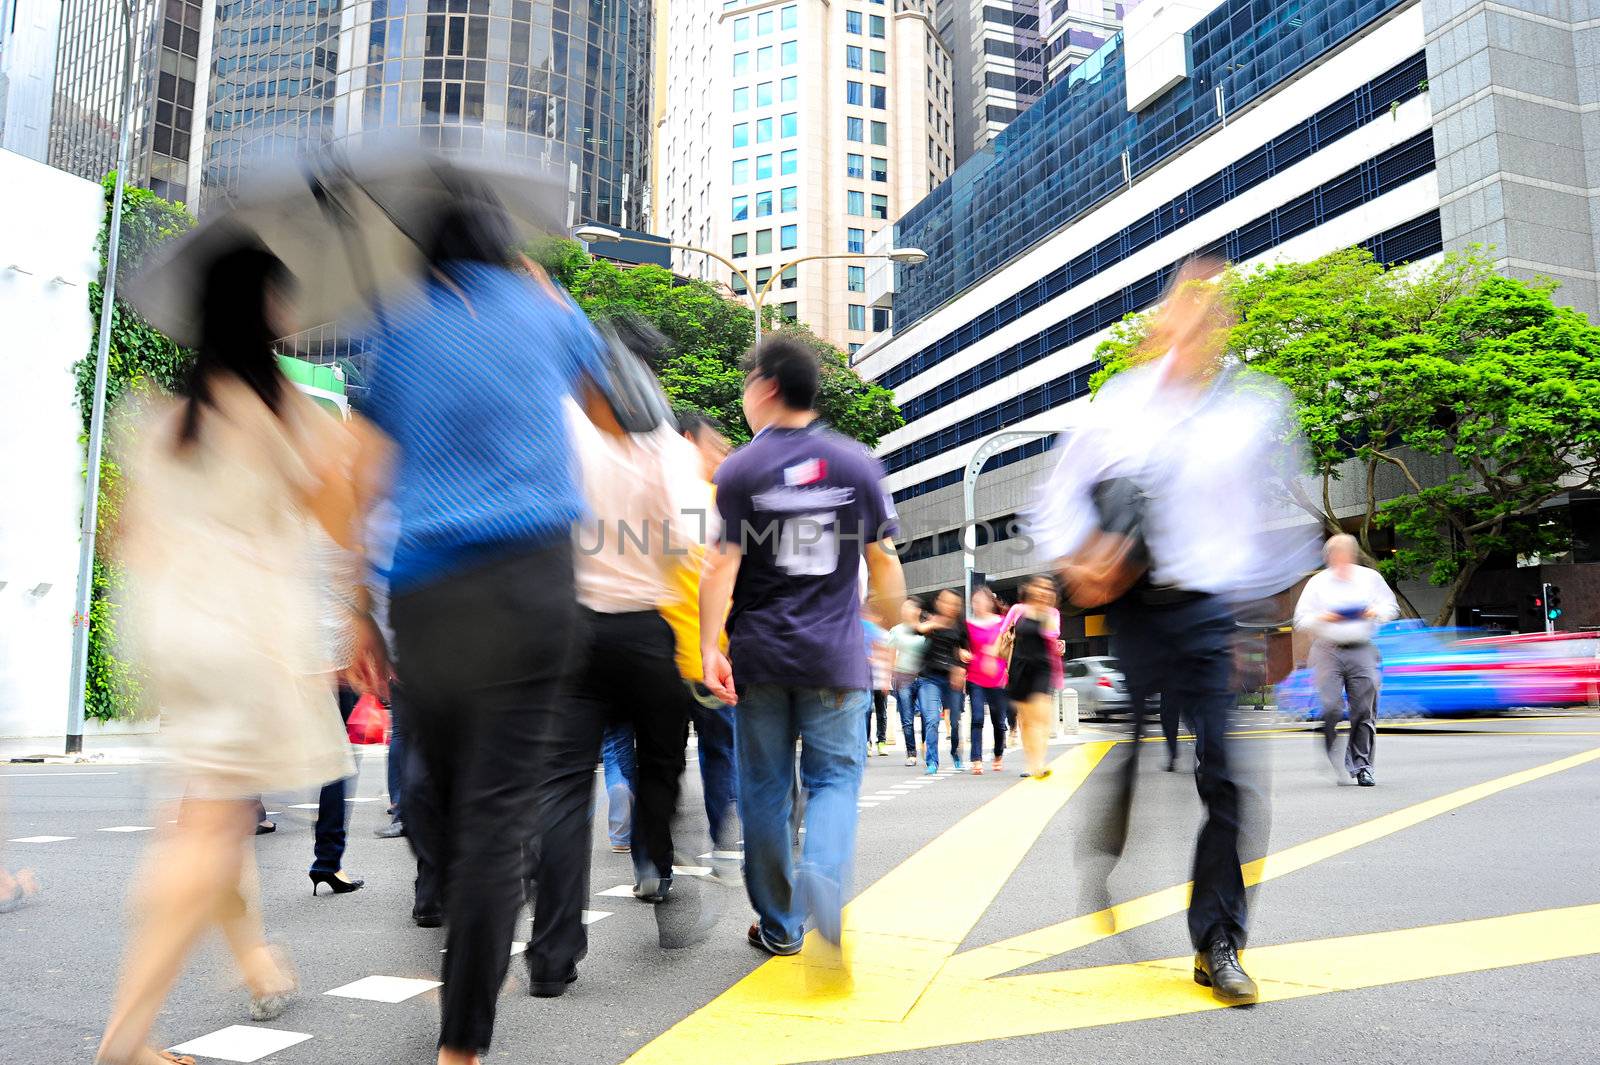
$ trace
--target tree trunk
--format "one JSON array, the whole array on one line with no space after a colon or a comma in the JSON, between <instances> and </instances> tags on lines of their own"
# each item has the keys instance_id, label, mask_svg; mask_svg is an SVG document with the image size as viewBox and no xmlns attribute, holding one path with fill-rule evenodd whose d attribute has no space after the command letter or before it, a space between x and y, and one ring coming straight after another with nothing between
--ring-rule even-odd
<instances>
[{"instance_id":1,"label":"tree trunk","mask_svg":"<svg viewBox=\"0 0 1600 1065\"><path fill-rule=\"evenodd\" d=\"M1434 627L1442 627L1450 624L1461 594L1482 563L1482 558L1476 558L1465 565L1448 587L1445 599L1433 621Z\"/></svg>"}]
</instances>

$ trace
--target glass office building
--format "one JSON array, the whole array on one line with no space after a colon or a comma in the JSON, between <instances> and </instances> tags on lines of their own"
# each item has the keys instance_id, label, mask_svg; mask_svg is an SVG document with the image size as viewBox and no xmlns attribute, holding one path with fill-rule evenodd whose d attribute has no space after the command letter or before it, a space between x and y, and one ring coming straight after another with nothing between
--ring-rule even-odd
<instances>
[{"instance_id":1,"label":"glass office building","mask_svg":"<svg viewBox=\"0 0 1600 1065\"><path fill-rule=\"evenodd\" d=\"M310 144L361 139L365 134L403 132L444 151L482 152L525 159L567 176L574 218L625 226L642 222L647 185L652 11L648 0L297 0L286 3L237 0L219 6L205 179L208 197L232 188L254 162Z\"/></svg>"}]
</instances>

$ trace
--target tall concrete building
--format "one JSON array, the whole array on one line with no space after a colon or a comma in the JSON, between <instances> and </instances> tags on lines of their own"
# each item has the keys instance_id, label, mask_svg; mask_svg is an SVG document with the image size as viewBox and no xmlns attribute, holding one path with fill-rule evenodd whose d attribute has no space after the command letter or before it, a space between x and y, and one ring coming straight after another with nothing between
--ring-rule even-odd
<instances>
[{"instance_id":1,"label":"tall concrete building","mask_svg":"<svg viewBox=\"0 0 1600 1065\"><path fill-rule=\"evenodd\" d=\"M230 190L254 162L311 145L402 131L433 147L522 158L566 176L573 220L632 226L645 224L649 163L652 9L650 0L403 0L298 0L294 3L228 0L218 7L217 58L211 73L211 118L203 177L209 196Z\"/></svg>"},{"instance_id":2,"label":"tall concrete building","mask_svg":"<svg viewBox=\"0 0 1600 1065\"><path fill-rule=\"evenodd\" d=\"M60 6L59 0L0 0L0 148L44 163L48 157L50 126Z\"/></svg>"},{"instance_id":3,"label":"tall concrete building","mask_svg":"<svg viewBox=\"0 0 1600 1065\"><path fill-rule=\"evenodd\" d=\"M135 59L133 135L128 178L171 200L188 201L193 193L191 166L201 149L204 109L204 70L208 64L213 8L197 0L131 0ZM121 0L65 0L61 7L54 79L55 87L48 158L51 165L96 181L115 166L126 86L124 43L128 29Z\"/></svg>"},{"instance_id":4,"label":"tall concrete building","mask_svg":"<svg viewBox=\"0 0 1600 1065\"><path fill-rule=\"evenodd\" d=\"M954 90L957 166L987 145L1038 98L1044 84L1044 53L1041 35L1040 0L946 0L940 7L941 30L951 51L955 69Z\"/></svg>"},{"instance_id":5,"label":"tall concrete building","mask_svg":"<svg viewBox=\"0 0 1600 1065\"><path fill-rule=\"evenodd\" d=\"M976 568L1002 587L1046 563L1022 549L1013 519L1031 500L1054 434L1069 426L1089 391L1097 346L1117 320L1157 303L1177 264L1203 250L1245 264L1276 258L1310 259L1348 245L1364 245L1384 262L1417 261L1481 242L1509 275L1558 279L1557 299L1600 319L1600 4L1430 0L1148 0L1127 13L1126 28L1048 89L1028 112L897 223L893 240L928 250L930 262L896 278L894 336L860 353L859 371L894 390L907 425L884 438L880 451L910 549L905 573L913 592L959 585L963 578L964 491L970 463L984 457L974 481ZM1498 586L1485 575L1459 609L1518 612L1517 580L1537 591L1536 570L1506 569ZM1069 619L1066 636L1075 654L1100 653L1105 645L1092 619ZM1337 487L1340 513L1358 513L1362 478L1352 476ZM1407 595L1426 615L1438 602L1438 588L1406 585ZM1594 547L1573 543L1576 563L1600 562Z\"/></svg>"},{"instance_id":6,"label":"tall concrete building","mask_svg":"<svg viewBox=\"0 0 1600 1065\"><path fill-rule=\"evenodd\" d=\"M656 194L658 232L669 239L714 249L748 271L758 289L776 274L767 303L838 344L853 350L890 327L889 310L868 303L865 262L826 260L783 266L809 256L866 251L873 238L950 174L955 161L950 57L935 29L931 6L912 0L893 6L881 0L738 0L712 12L682 10L670 0L667 33L669 99ZM741 278L701 255L682 251L674 258L676 272L713 279L742 292Z\"/></svg>"},{"instance_id":7,"label":"tall concrete building","mask_svg":"<svg viewBox=\"0 0 1600 1065\"><path fill-rule=\"evenodd\" d=\"M1140 0L1040 0L1040 33L1043 43L1044 78L1047 85L1057 81L1099 48L1121 29L1125 15Z\"/></svg>"}]
</instances>

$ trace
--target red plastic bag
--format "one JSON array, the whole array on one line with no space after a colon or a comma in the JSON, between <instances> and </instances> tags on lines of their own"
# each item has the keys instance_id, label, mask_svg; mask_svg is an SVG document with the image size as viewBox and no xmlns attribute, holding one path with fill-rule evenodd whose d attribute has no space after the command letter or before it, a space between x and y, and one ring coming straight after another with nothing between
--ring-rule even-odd
<instances>
[{"instance_id":1,"label":"red plastic bag","mask_svg":"<svg viewBox=\"0 0 1600 1065\"><path fill-rule=\"evenodd\" d=\"M347 733L350 743L360 745L380 745L386 743L390 726L390 714L374 694L368 693L360 697L347 722Z\"/></svg>"}]
</instances>

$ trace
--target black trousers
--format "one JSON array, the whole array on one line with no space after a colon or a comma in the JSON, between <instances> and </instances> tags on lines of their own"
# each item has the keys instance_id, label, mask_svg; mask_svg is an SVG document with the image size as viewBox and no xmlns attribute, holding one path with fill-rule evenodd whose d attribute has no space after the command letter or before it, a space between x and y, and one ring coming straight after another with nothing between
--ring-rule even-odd
<instances>
[{"instance_id":1,"label":"black trousers","mask_svg":"<svg viewBox=\"0 0 1600 1065\"><path fill-rule=\"evenodd\" d=\"M685 761L689 701L674 661L674 638L670 627L657 611L606 614L579 608L586 644L564 689L559 738L554 739L539 782L537 837L530 849L535 921L525 955L532 983L560 983L586 952L587 934L581 918L589 893L594 773L604 729L608 724L630 724L636 742L636 775L631 842L636 882L652 878L671 879L673 860L672 823Z\"/></svg>"},{"instance_id":2,"label":"black trousers","mask_svg":"<svg viewBox=\"0 0 1600 1065\"><path fill-rule=\"evenodd\" d=\"M556 700L577 621L570 543L561 544L501 558L395 598L391 615L415 748L430 782L436 823L411 824L428 836L422 848L443 871L448 951L444 957L440 1045L460 1051L484 1051L492 1040L497 996L507 971L516 918L522 901L521 853L534 824L537 768L550 763L563 709Z\"/></svg>"},{"instance_id":3,"label":"black trousers","mask_svg":"<svg viewBox=\"0 0 1600 1065\"><path fill-rule=\"evenodd\" d=\"M347 798L349 778L340 778L324 785L320 791L314 835L314 859L309 871L336 873L342 868L342 860L346 845L349 816ZM357 692L340 682L337 692L337 703L343 721L347 723L359 698Z\"/></svg>"},{"instance_id":4,"label":"black trousers","mask_svg":"<svg viewBox=\"0 0 1600 1065\"><path fill-rule=\"evenodd\" d=\"M1129 596L1107 609L1114 634L1112 649L1127 679L1134 708L1135 736L1127 750L1118 783L1119 795L1111 807L1107 849L1119 857L1125 845L1146 706L1150 693L1160 691L1162 717L1187 719L1196 737L1196 786L1207 813L1198 836L1192 869L1193 889L1187 925L1195 948L1202 948L1221 935L1240 948L1246 941L1247 903L1238 854L1246 815L1255 815L1256 804L1230 748L1227 731L1238 696L1232 689L1232 646L1235 629L1232 614L1220 600L1206 595L1175 604L1151 605Z\"/></svg>"}]
</instances>

